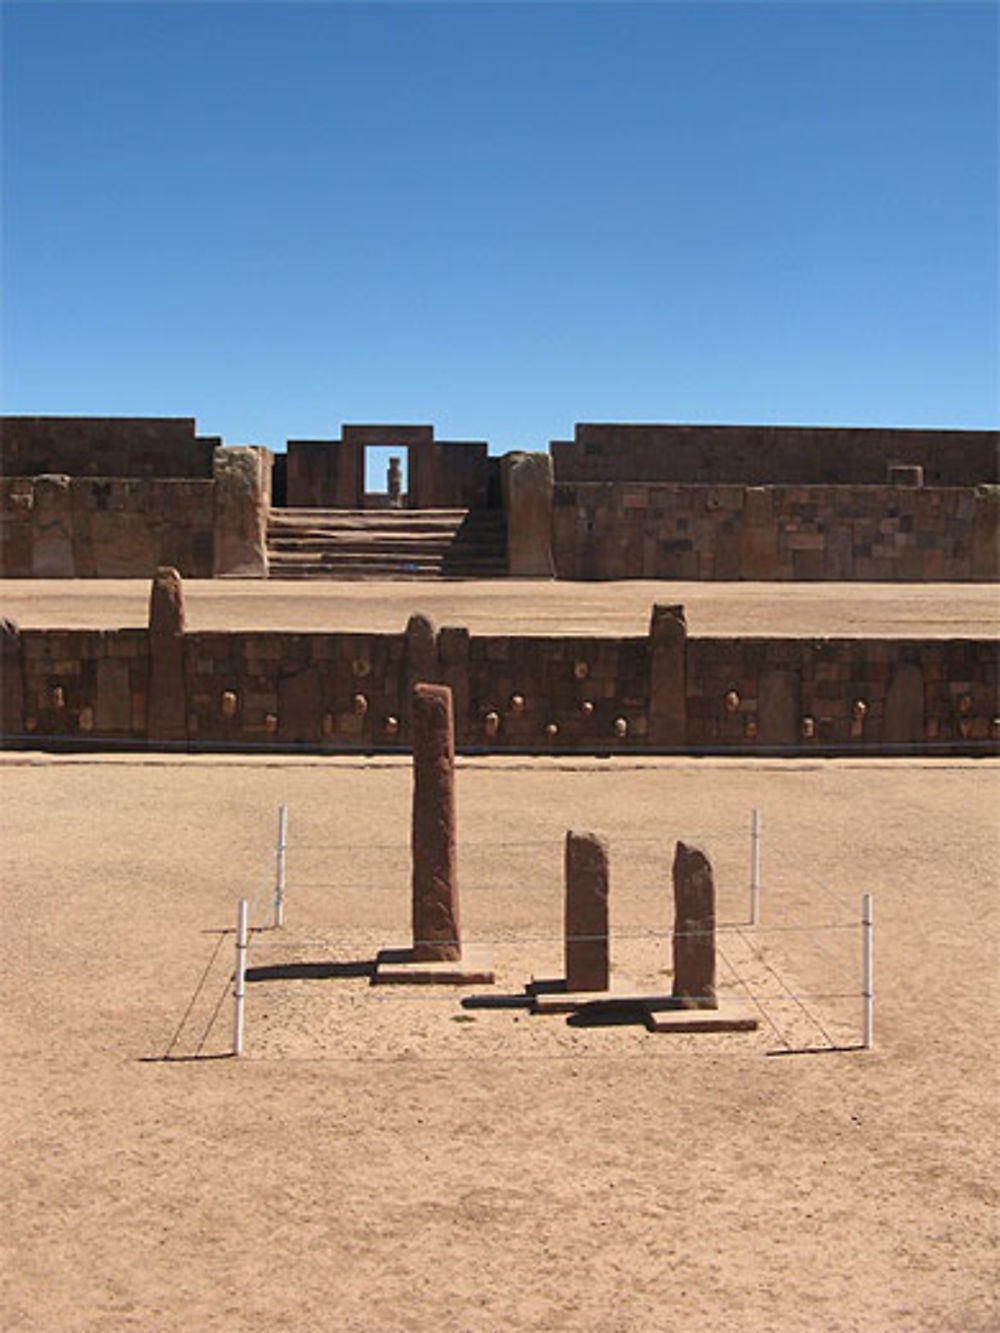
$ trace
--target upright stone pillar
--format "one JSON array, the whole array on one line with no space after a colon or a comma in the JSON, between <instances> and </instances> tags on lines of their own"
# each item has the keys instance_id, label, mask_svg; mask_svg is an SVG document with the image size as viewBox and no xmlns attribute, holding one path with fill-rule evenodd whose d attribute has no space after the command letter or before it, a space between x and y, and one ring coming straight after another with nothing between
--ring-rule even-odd
<instances>
[{"instance_id":1,"label":"upright stone pillar","mask_svg":"<svg viewBox=\"0 0 1000 1333\"><path fill-rule=\"evenodd\" d=\"M555 570L552 550L554 485L552 461L547 453L515 452L504 457L504 500L506 512L508 559L508 571L511 577L554 578Z\"/></svg>"},{"instance_id":2,"label":"upright stone pillar","mask_svg":"<svg viewBox=\"0 0 1000 1333\"><path fill-rule=\"evenodd\" d=\"M565 844L565 954L566 990L572 992L608 990L610 976L608 934L609 910L609 880L608 849L606 841L594 833L568 831Z\"/></svg>"},{"instance_id":3,"label":"upright stone pillar","mask_svg":"<svg viewBox=\"0 0 1000 1333\"><path fill-rule=\"evenodd\" d=\"M185 617L182 582L178 571L170 566L160 566L152 583L149 612L149 649L150 667L147 734L150 740L186 740L186 715L184 681L184 643Z\"/></svg>"},{"instance_id":4,"label":"upright stone pillar","mask_svg":"<svg viewBox=\"0 0 1000 1333\"><path fill-rule=\"evenodd\" d=\"M683 607L679 605L653 605L649 634L650 679L648 737L651 746L683 747L686 740L686 624Z\"/></svg>"},{"instance_id":5,"label":"upright stone pillar","mask_svg":"<svg viewBox=\"0 0 1000 1333\"><path fill-rule=\"evenodd\" d=\"M420 683L414 687L412 703L412 729L414 772L412 827L413 959L418 962L459 960L461 954L456 852L454 764L454 738L451 691L445 686Z\"/></svg>"},{"instance_id":6,"label":"upright stone pillar","mask_svg":"<svg viewBox=\"0 0 1000 1333\"><path fill-rule=\"evenodd\" d=\"M400 685L401 701L401 715L405 724L409 724L413 705L414 691L417 684L437 683L439 679L439 660L436 628L432 620L422 613L415 613L409 617L404 633L404 650Z\"/></svg>"},{"instance_id":7,"label":"upright stone pillar","mask_svg":"<svg viewBox=\"0 0 1000 1333\"><path fill-rule=\"evenodd\" d=\"M673 882L675 909L673 948L674 979L673 996L682 1008L718 1008L715 990L715 895L712 867L706 855L699 848L677 841L673 866Z\"/></svg>"},{"instance_id":8,"label":"upright stone pillar","mask_svg":"<svg viewBox=\"0 0 1000 1333\"><path fill-rule=\"evenodd\" d=\"M265 450L249 447L218 447L213 456L214 498L214 531L213 576L267 577L266 531L268 507L264 470L268 463Z\"/></svg>"}]
</instances>

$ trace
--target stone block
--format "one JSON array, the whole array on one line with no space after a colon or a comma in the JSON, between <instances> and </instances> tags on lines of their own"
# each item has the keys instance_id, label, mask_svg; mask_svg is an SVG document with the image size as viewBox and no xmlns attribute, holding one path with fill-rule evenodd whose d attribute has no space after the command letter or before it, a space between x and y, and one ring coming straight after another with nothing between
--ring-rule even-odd
<instances>
[{"instance_id":1,"label":"stone block","mask_svg":"<svg viewBox=\"0 0 1000 1333\"><path fill-rule=\"evenodd\" d=\"M115 657L101 657L97 663L97 687L94 725L96 733L100 735L127 733L132 729L132 701L130 667L127 660Z\"/></svg>"},{"instance_id":2,"label":"stone block","mask_svg":"<svg viewBox=\"0 0 1000 1333\"><path fill-rule=\"evenodd\" d=\"M31 572L33 577L73 578L76 574L73 546L72 502L70 477L62 475L42 475L35 478L32 514L32 561Z\"/></svg>"},{"instance_id":3,"label":"stone block","mask_svg":"<svg viewBox=\"0 0 1000 1333\"><path fill-rule=\"evenodd\" d=\"M885 698L882 725L882 742L889 744L921 743L925 736L924 679L922 669L914 663L900 662L892 672Z\"/></svg>"},{"instance_id":4,"label":"stone block","mask_svg":"<svg viewBox=\"0 0 1000 1333\"><path fill-rule=\"evenodd\" d=\"M543 453L512 453L503 458L503 472L507 526L508 570L511 577L538 578L552 578L555 574L552 546L553 538L553 471L550 455Z\"/></svg>"},{"instance_id":5,"label":"stone block","mask_svg":"<svg viewBox=\"0 0 1000 1333\"><path fill-rule=\"evenodd\" d=\"M771 668L762 673L758 686L757 739L760 744L789 746L798 744L800 739L801 685L798 670Z\"/></svg>"},{"instance_id":6,"label":"stone block","mask_svg":"<svg viewBox=\"0 0 1000 1333\"><path fill-rule=\"evenodd\" d=\"M268 510L263 473L265 464L264 451L254 447L219 447L213 455L214 496L214 576L267 577L266 527Z\"/></svg>"},{"instance_id":7,"label":"stone block","mask_svg":"<svg viewBox=\"0 0 1000 1333\"><path fill-rule=\"evenodd\" d=\"M568 992L601 991L608 989L610 975L608 931L609 913L609 871L607 842L595 833L569 831L566 836L564 856L565 891L565 987Z\"/></svg>"},{"instance_id":8,"label":"stone block","mask_svg":"<svg viewBox=\"0 0 1000 1333\"><path fill-rule=\"evenodd\" d=\"M707 856L700 848L677 841L672 873L675 911L673 943L673 997L692 1009L717 1009L715 989L715 894L712 868Z\"/></svg>"}]
</instances>

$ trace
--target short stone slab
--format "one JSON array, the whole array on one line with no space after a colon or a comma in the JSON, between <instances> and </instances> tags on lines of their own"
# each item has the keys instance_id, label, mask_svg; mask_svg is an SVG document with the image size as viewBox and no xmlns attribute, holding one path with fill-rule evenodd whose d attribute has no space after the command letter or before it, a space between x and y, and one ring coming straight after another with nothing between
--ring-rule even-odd
<instances>
[{"instance_id":1,"label":"short stone slab","mask_svg":"<svg viewBox=\"0 0 1000 1333\"><path fill-rule=\"evenodd\" d=\"M564 979L533 979L525 989L532 998L532 1013L573 1013L585 1008L624 1009L638 1009L651 997L638 991L635 986L623 978L614 978L608 990L568 991Z\"/></svg>"},{"instance_id":2,"label":"short stone slab","mask_svg":"<svg viewBox=\"0 0 1000 1333\"><path fill-rule=\"evenodd\" d=\"M495 980L492 952L488 945L464 944L460 958L456 960L416 961L411 948L393 948L381 950L377 955L372 984L447 985L470 985L493 984Z\"/></svg>"},{"instance_id":3,"label":"short stone slab","mask_svg":"<svg viewBox=\"0 0 1000 1333\"><path fill-rule=\"evenodd\" d=\"M716 1009L687 1009L675 1007L660 1008L656 1002L646 1005L646 1027L653 1032L733 1032L756 1031L759 1025L758 1019L750 1008L739 1001L720 998Z\"/></svg>"}]
</instances>

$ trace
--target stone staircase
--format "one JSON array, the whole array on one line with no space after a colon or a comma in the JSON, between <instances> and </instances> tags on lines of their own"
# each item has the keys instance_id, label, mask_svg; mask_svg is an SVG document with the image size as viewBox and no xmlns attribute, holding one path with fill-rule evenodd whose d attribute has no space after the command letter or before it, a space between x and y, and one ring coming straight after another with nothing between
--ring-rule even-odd
<instances>
[{"instance_id":1,"label":"stone staircase","mask_svg":"<svg viewBox=\"0 0 1000 1333\"><path fill-rule=\"evenodd\" d=\"M506 529L502 510L435 509L431 510L382 509L352 510L288 508L271 510L268 526L269 578L274 579L350 579L491 578L507 576Z\"/></svg>"}]
</instances>

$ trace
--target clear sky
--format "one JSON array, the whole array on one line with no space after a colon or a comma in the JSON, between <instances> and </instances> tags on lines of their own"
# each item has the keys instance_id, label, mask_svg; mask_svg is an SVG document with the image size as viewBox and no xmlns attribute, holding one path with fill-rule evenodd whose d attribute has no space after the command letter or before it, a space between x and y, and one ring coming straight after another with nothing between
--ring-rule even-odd
<instances>
[{"instance_id":1,"label":"clear sky","mask_svg":"<svg viewBox=\"0 0 1000 1333\"><path fill-rule=\"evenodd\" d=\"M494 450L544 446L584 420L994 426L998 416L997 7L991 3L458 3L3 5L4 411L21 413L197 416L201 432L280 447L288 437L334 437L343 422L433 422L440 438L489 439Z\"/></svg>"}]
</instances>

